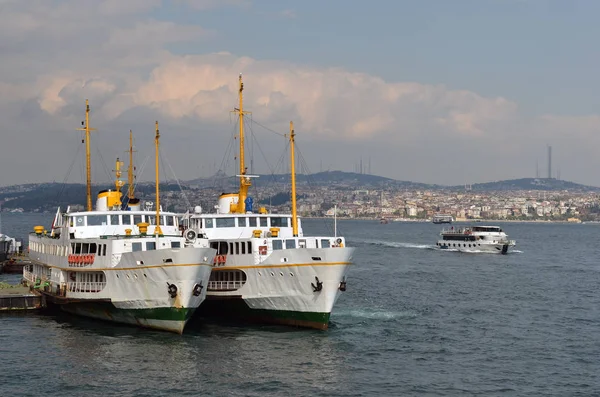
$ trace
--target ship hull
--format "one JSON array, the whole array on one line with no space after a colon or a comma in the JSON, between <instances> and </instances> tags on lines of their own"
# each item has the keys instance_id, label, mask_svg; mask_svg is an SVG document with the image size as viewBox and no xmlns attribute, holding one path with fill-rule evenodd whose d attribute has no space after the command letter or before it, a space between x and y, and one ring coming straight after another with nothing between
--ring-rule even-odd
<instances>
[{"instance_id":1,"label":"ship hull","mask_svg":"<svg viewBox=\"0 0 600 397\"><path fill-rule=\"evenodd\" d=\"M215 250L208 248L180 248L128 253L123 253L117 266L106 268L67 268L69 281L62 290L57 282L39 289L50 303L71 314L177 333L182 333L187 322L206 297L206 290L212 267L208 262L213 260ZM93 279L100 274L106 281L101 283L79 281L86 279ZM24 277L32 284L32 276ZM169 291L176 286L172 295ZM172 262L165 263L165 258Z\"/></svg>"},{"instance_id":2,"label":"ship hull","mask_svg":"<svg viewBox=\"0 0 600 397\"><path fill-rule=\"evenodd\" d=\"M481 244L470 246L469 247L470 243L462 243L458 244L450 242L443 240L439 240L437 246L438 244L439 249L451 251L463 252L468 253L488 253L507 254L510 250L514 248L514 244ZM456 244L458 246L452 246L452 244Z\"/></svg>"},{"instance_id":3,"label":"ship hull","mask_svg":"<svg viewBox=\"0 0 600 397\"><path fill-rule=\"evenodd\" d=\"M190 308L162 307L143 309L121 309L116 307L110 302L80 302L61 305L61 309L70 314L108 321L165 331L182 334L186 324L196 310L194 307Z\"/></svg>"},{"instance_id":4,"label":"ship hull","mask_svg":"<svg viewBox=\"0 0 600 397\"><path fill-rule=\"evenodd\" d=\"M254 309L249 306L251 300L238 297L232 297L228 299L209 296L198 310L198 316L213 318L235 322L245 322L257 324L271 324L326 330L329 326L330 312L306 312L271 309Z\"/></svg>"},{"instance_id":5,"label":"ship hull","mask_svg":"<svg viewBox=\"0 0 600 397\"><path fill-rule=\"evenodd\" d=\"M220 291L209 288L206 301L199 309L199 316L215 317L270 324L279 324L318 329L327 329L331 312L335 303L345 288L345 278L352 259L353 248L335 248L331 249L297 249L276 251L259 266L229 265L220 269L213 269L213 272L237 270L245 273L246 281L244 285L232 291ZM317 264L312 258L321 258Z\"/></svg>"}]
</instances>

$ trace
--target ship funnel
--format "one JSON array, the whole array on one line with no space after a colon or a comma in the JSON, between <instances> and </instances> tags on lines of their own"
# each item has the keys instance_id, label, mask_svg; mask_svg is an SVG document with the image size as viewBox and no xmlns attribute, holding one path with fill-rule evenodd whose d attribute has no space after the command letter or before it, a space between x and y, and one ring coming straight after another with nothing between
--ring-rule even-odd
<instances>
[{"instance_id":1,"label":"ship funnel","mask_svg":"<svg viewBox=\"0 0 600 397\"><path fill-rule=\"evenodd\" d=\"M136 198L131 198L133 199L129 199L128 204L128 210L131 211L140 211L141 209L141 205L140 200Z\"/></svg>"},{"instance_id":2,"label":"ship funnel","mask_svg":"<svg viewBox=\"0 0 600 397\"><path fill-rule=\"evenodd\" d=\"M218 203L218 213L225 214L232 213L232 207L237 205L239 198L238 194L234 193L224 193L219 196Z\"/></svg>"},{"instance_id":3,"label":"ship funnel","mask_svg":"<svg viewBox=\"0 0 600 397\"><path fill-rule=\"evenodd\" d=\"M121 196L122 196L121 192L110 190L104 190L98 193L96 204L96 211L104 211L111 210L115 208L119 208L121 204Z\"/></svg>"}]
</instances>

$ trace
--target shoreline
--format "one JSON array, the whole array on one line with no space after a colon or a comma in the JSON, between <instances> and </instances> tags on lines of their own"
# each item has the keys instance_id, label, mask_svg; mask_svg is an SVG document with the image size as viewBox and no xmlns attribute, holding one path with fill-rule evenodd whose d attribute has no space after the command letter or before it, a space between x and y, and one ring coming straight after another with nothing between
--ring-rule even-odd
<instances>
[{"instance_id":1,"label":"shoreline","mask_svg":"<svg viewBox=\"0 0 600 397\"><path fill-rule=\"evenodd\" d=\"M538 223L549 224L553 223L576 224L600 224L600 221L578 221L580 222L564 220L514 220L482 219L472 220L474 219L468 219L466 220L454 221L451 223L447 223L444 225L459 224L479 224L510 223ZM432 223L430 219L388 219L388 223ZM380 218L360 217L338 217L336 221L345 220L354 220L375 221L379 222ZM302 216L301 219L325 219L333 221L333 217L329 216L318 217L310 216Z\"/></svg>"}]
</instances>

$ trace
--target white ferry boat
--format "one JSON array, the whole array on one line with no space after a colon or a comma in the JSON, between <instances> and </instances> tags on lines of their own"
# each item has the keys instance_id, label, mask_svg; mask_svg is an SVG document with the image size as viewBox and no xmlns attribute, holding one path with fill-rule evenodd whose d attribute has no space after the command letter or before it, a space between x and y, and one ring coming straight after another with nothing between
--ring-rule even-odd
<instances>
[{"instance_id":1,"label":"white ferry boat","mask_svg":"<svg viewBox=\"0 0 600 397\"><path fill-rule=\"evenodd\" d=\"M432 218L432 223L437 224L452 223L454 220L452 216L451 215L443 214L435 214Z\"/></svg>"},{"instance_id":2,"label":"white ferry boat","mask_svg":"<svg viewBox=\"0 0 600 397\"><path fill-rule=\"evenodd\" d=\"M123 323L182 333L186 323L205 298L215 250L209 248L207 239L197 239L195 247L187 246L179 228L177 213L161 212L158 182L158 143L159 135L157 122L156 126L157 176L155 212L150 206L141 210L139 200L133 199L132 167L130 163L130 199L126 209L122 208L120 188L125 184L119 180L121 163L117 160L117 176L116 189L102 191L98 194L95 211L91 207L91 187L89 167L89 143L86 151L88 162L87 211L61 213L59 208L49 232L37 225L29 239L29 255L33 263L23 269L24 278L31 287L39 290L51 304L60 305L61 309L74 314ZM86 111L86 141L89 142L89 105Z\"/></svg>"},{"instance_id":3,"label":"white ferry boat","mask_svg":"<svg viewBox=\"0 0 600 397\"><path fill-rule=\"evenodd\" d=\"M470 227L461 227L457 228L453 227L443 229L440 234L442 238L437 242L437 246L441 249L449 249L464 252L491 252L504 254L508 253L509 249L515 246L515 240L509 240L507 235L499 226L472 226Z\"/></svg>"},{"instance_id":4,"label":"white ferry boat","mask_svg":"<svg viewBox=\"0 0 600 397\"><path fill-rule=\"evenodd\" d=\"M296 200L293 123L290 123L291 179L292 214L270 214L264 207L254 212L252 198L248 197L248 190L251 185L251 176L246 174L244 162L244 130L242 100L243 83L241 74L239 80L239 108L235 109L239 116L240 158L240 187L237 193L222 194L219 198L216 213L202 213L201 207L196 207L195 213L185 216L187 228L185 235L189 242L197 241L198 236L208 237L211 247L218 251L208 286L207 299L200 309L200 314L221 316L239 320L283 324L327 330L331 311L341 292L346 290L346 274L351 263L354 249L347 247L343 236L305 236L296 211Z\"/></svg>"}]
</instances>

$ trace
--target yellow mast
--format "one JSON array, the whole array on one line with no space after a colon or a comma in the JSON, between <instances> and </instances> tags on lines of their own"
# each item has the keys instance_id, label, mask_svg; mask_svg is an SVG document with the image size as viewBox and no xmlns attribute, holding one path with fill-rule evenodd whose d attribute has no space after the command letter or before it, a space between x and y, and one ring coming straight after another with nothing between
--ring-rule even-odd
<instances>
[{"instance_id":1,"label":"yellow mast","mask_svg":"<svg viewBox=\"0 0 600 397\"><path fill-rule=\"evenodd\" d=\"M250 112L243 111L243 88L242 74L239 75L239 108L234 108L234 113L239 114L239 127L240 149L240 187L238 195L238 201L237 205L231 205L231 213L246 213L245 205L245 201L247 197L248 190L251 185L250 178L246 177L246 171L244 154L244 123L243 119L245 114L250 114Z\"/></svg>"},{"instance_id":2,"label":"yellow mast","mask_svg":"<svg viewBox=\"0 0 600 397\"><path fill-rule=\"evenodd\" d=\"M160 225L160 207L159 184L159 141L160 135L158 127L158 121L156 121L155 126L156 133L155 138L155 149L156 153L155 156L156 190L156 222L155 235L160 236L163 234Z\"/></svg>"},{"instance_id":3,"label":"yellow mast","mask_svg":"<svg viewBox=\"0 0 600 397\"><path fill-rule=\"evenodd\" d=\"M128 196L129 200L133 199L135 198L134 193L134 185L133 162L133 143L132 132L130 129L130 140L129 155L128 178Z\"/></svg>"},{"instance_id":4,"label":"yellow mast","mask_svg":"<svg viewBox=\"0 0 600 397\"><path fill-rule=\"evenodd\" d=\"M86 99L86 117L85 122L82 122L83 128L79 128L76 130L85 131L86 153L86 179L87 211L92 211L92 205L91 182L91 166L90 143L90 131L97 130L94 128L90 128L89 123L89 114L90 110L89 103L88 99Z\"/></svg>"},{"instance_id":5,"label":"yellow mast","mask_svg":"<svg viewBox=\"0 0 600 397\"><path fill-rule=\"evenodd\" d=\"M120 180L121 174L122 176L121 167L122 167L124 163L117 158L116 161L115 173L116 177L115 183L116 191L118 192L116 205L120 207L122 203L121 200L121 196L120 191L123 185L124 185L124 181Z\"/></svg>"},{"instance_id":6,"label":"yellow mast","mask_svg":"<svg viewBox=\"0 0 600 397\"><path fill-rule=\"evenodd\" d=\"M298 221L297 216L296 193L296 187L295 164L295 155L294 151L295 143L295 133L292 120L290 123L290 138L291 166L291 183L292 211L292 220L293 236L296 237L298 236Z\"/></svg>"}]
</instances>

